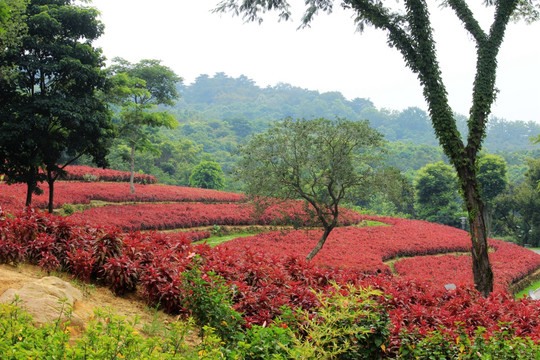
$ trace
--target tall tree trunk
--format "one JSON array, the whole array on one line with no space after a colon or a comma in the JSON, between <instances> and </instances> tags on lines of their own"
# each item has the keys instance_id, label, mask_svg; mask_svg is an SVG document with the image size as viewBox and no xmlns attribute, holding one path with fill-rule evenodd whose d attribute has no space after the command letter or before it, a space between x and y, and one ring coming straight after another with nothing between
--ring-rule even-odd
<instances>
[{"instance_id":1,"label":"tall tree trunk","mask_svg":"<svg viewBox=\"0 0 540 360\"><path fill-rule=\"evenodd\" d=\"M51 180L48 180L49 191L48 208L48 212L52 214L54 210L54 184L55 180L53 179L49 179Z\"/></svg>"},{"instance_id":2,"label":"tall tree trunk","mask_svg":"<svg viewBox=\"0 0 540 360\"><path fill-rule=\"evenodd\" d=\"M325 226L323 234L319 240L317 244L313 250L307 255L306 259L309 261L321 250L324 245L326 240L332 230L335 226L335 225L330 224L332 225L326 226Z\"/></svg>"},{"instance_id":3,"label":"tall tree trunk","mask_svg":"<svg viewBox=\"0 0 540 360\"><path fill-rule=\"evenodd\" d=\"M470 232L472 246L471 250L473 266L473 272L474 282L478 291L486 298L493 290L493 273L489 259L486 224L484 217L484 205L479 194L477 181L475 175L466 177L466 181L463 185L465 196L466 204L469 216Z\"/></svg>"},{"instance_id":4,"label":"tall tree trunk","mask_svg":"<svg viewBox=\"0 0 540 360\"><path fill-rule=\"evenodd\" d=\"M51 171L52 170L47 169L47 181L49 189L48 206L48 212L52 214L54 210L54 183L56 179L53 175Z\"/></svg>"},{"instance_id":5,"label":"tall tree trunk","mask_svg":"<svg viewBox=\"0 0 540 360\"><path fill-rule=\"evenodd\" d=\"M135 162L135 157L134 159L135 152L135 148L134 144L131 148L131 155L130 153L131 159L131 164L130 183L130 190L132 194L135 193L134 180Z\"/></svg>"},{"instance_id":6,"label":"tall tree trunk","mask_svg":"<svg viewBox=\"0 0 540 360\"><path fill-rule=\"evenodd\" d=\"M26 197L25 206L31 206L32 200L32 196L35 190L36 186L34 182L33 181L29 181L28 183L27 181L27 192Z\"/></svg>"},{"instance_id":7,"label":"tall tree trunk","mask_svg":"<svg viewBox=\"0 0 540 360\"><path fill-rule=\"evenodd\" d=\"M32 202L32 197L37 187L37 172L40 170L35 170L30 177L31 178L27 178L26 185L27 183L27 192L26 197L25 206L31 206Z\"/></svg>"}]
</instances>

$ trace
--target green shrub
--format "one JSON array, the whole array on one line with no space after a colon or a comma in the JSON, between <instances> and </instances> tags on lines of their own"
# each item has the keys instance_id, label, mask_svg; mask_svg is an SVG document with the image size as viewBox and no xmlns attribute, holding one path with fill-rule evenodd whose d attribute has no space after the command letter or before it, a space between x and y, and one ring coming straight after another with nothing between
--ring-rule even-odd
<instances>
[{"instance_id":1,"label":"green shrub","mask_svg":"<svg viewBox=\"0 0 540 360\"><path fill-rule=\"evenodd\" d=\"M70 329L69 322L63 324L60 319L52 323L37 327L33 323L32 317L13 304L0 304L0 359L6 360L49 359L82 359L91 360L114 359L134 359L159 360L180 359L189 360L203 358L199 355L206 350L196 346L188 346L185 341L187 335L195 328L193 320L169 324L168 329L162 337L143 338L135 329L138 320L132 322L113 314L108 310L96 310L93 320L88 323L85 332L75 341L70 340ZM70 316L71 310L66 308L65 314ZM208 349L208 344L200 344L205 345ZM223 357L213 357L218 359ZM203 357L208 359L212 357Z\"/></svg>"},{"instance_id":2,"label":"green shrub","mask_svg":"<svg viewBox=\"0 0 540 360\"><path fill-rule=\"evenodd\" d=\"M231 358L250 360L288 359L288 354L292 348L294 336L293 332L283 323L280 324L273 324L264 327L255 325L245 331L245 336L244 340L238 342L235 350L231 352Z\"/></svg>"},{"instance_id":3,"label":"green shrub","mask_svg":"<svg viewBox=\"0 0 540 360\"><path fill-rule=\"evenodd\" d=\"M183 280L182 289L186 292L184 308L190 309L192 315L201 327L208 326L214 329L217 335L228 344L236 343L240 334L242 333L242 325L244 321L239 313L232 308L232 295L231 291L223 279L211 271L207 273L202 272L197 268L193 268L182 273Z\"/></svg>"},{"instance_id":4,"label":"green shrub","mask_svg":"<svg viewBox=\"0 0 540 360\"><path fill-rule=\"evenodd\" d=\"M66 203L62 205L62 209L63 213L65 216L69 216L75 213L76 211L76 209L72 204Z\"/></svg>"},{"instance_id":5,"label":"green shrub","mask_svg":"<svg viewBox=\"0 0 540 360\"><path fill-rule=\"evenodd\" d=\"M472 339L467 336L463 333L458 337L453 337L443 330L431 332L427 337L421 338L415 335L407 334L402 334L402 344L400 350L400 359L428 359L483 360L531 360L540 359L540 344L536 344L531 339L527 338L516 337L510 327L503 327L502 331L495 332L489 337L485 336L486 332L485 328L479 328Z\"/></svg>"},{"instance_id":6,"label":"green shrub","mask_svg":"<svg viewBox=\"0 0 540 360\"><path fill-rule=\"evenodd\" d=\"M342 360L353 359L364 359L368 360L381 359L388 345L389 337L389 319L387 313L382 310L375 298L382 295L381 291L368 288L357 288L352 286L342 287L335 285L334 290L330 296L325 296L320 293L316 293L321 305L313 316L307 313L301 331L305 335L301 338L294 340L294 346L289 354L292 359L338 359Z\"/></svg>"}]
</instances>

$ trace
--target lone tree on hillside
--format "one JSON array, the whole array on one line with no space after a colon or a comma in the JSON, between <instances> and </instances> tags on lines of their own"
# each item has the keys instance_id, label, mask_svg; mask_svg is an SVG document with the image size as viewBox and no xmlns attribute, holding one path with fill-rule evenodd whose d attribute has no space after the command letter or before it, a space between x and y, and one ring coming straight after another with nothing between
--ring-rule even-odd
<instances>
[{"instance_id":1,"label":"lone tree on hillside","mask_svg":"<svg viewBox=\"0 0 540 360\"><path fill-rule=\"evenodd\" d=\"M473 91L473 101L468 122L468 135L466 145L462 140L451 108L448 102L447 91L442 79L437 57L427 1L423 0L404 0L401 8L396 1L350 0L305 0L306 10L302 19L303 26L307 26L319 11L330 12L336 3L354 12L354 21L360 31L368 24L386 32L389 46L396 48L402 55L407 66L418 76L428 106L432 124L440 144L456 170L467 208L471 232L473 271L475 286L486 297L493 289L493 274L488 254L487 237L484 215L484 207L476 174L477 168L476 163L481 146L486 134L486 125L497 91L495 84L497 64L497 57L509 21L520 17L530 22L539 19L540 5L537 0L484 0L485 5L494 7L494 19L488 32L482 28L465 0L442 0L442 5L449 7L453 10L475 42L477 50L477 68ZM221 12L230 11L238 15L242 15L246 21L263 21L259 14L271 10L277 10L281 19L287 20L290 16L290 8L288 0L222 0L214 11Z\"/></svg>"},{"instance_id":2,"label":"lone tree on hillside","mask_svg":"<svg viewBox=\"0 0 540 360\"><path fill-rule=\"evenodd\" d=\"M161 64L160 60L142 60L135 65L121 58L114 58L115 63L110 69L116 83L116 101L122 105L122 109L119 115L121 121L118 127L120 138L126 141L130 150L130 187L131 193L135 192L134 182L135 162L135 151L158 150L154 148L149 140L148 127L158 127L175 128L178 124L173 115L165 111L155 111L158 105L173 105L175 100L179 97L176 87L177 82L182 80L169 68Z\"/></svg>"},{"instance_id":3,"label":"lone tree on hillside","mask_svg":"<svg viewBox=\"0 0 540 360\"><path fill-rule=\"evenodd\" d=\"M324 232L315 248L307 256L308 260L312 259L323 246L329 234L338 225L339 204L353 195L355 190L368 183L372 170L371 165L378 161L377 150L383 145L382 134L369 127L367 121L353 122L342 119L330 120L324 118L311 120L287 118L277 122L265 133L254 135L246 145L240 147L241 158L237 166L237 176L246 183L245 193L250 196L269 196L284 199L302 199L308 203L314 211L315 217L324 228Z\"/></svg>"}]
</instances>

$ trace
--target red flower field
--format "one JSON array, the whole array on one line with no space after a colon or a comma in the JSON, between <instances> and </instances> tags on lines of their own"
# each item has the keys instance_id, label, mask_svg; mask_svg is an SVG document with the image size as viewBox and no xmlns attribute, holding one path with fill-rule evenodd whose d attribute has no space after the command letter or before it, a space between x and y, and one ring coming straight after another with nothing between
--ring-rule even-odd
<instances>
[{"instance_id":1,"label":"red flower field","mask_svg":"<svg viewBox=\"0 0 540 360\"><path fill-rule=\"evenodd\" d=\"M294 309L314 310L320 305L312 290L328 293L334 284L350 284L382 290L386 296L378 299L391 320L391 352L398 348L402 330L423 334L441 328L456 337L461 331L471 335L480 327L486 328L486 337L510 323L515 334L540 341L540 303L525 299L514 301L507 288L540 268L540 255L519 246L490 239L490 254L495 276L495 292L485 300L473 287L469 252L470 242L468 233L451 227L415 220L366 216L350 211L342 211L341 227L335 229L318 255L309 263L304 260L321 235L321 230L282 230L235 239L213 248L191 243L211 235L203 232L176 233L134 232L128 230L186 228L208 225L293 224L311 225L302 204L298 202L276 205L261 213L241 195L207 190L157 185L138 185L136 193L131 195L126 184L102 183L57 182L58 203L86 203L98 199L110 202L140 201L144 204L110 205L86 210L65 218L46 214L34 209L18 212L24 198L24 187L0 184L0 206L10 211L10 216L0 210L0 263L16 264L23 261L38 265L48 271L60 268L85 281L99 281L109 286L114 293L121 294L138 289L150 306L158 305L170 313L189 313L184 305L189 294L182 289L183 272L199 267L205 273L212 271L221 276L234 291L233 303L249 326L268 324L281 314L281 307L285 305ZM358 227L361 220L374 220L389 226ZM443 286L448 283L457 284L456 291L446 291ZM38 204L45 198L45 194L35 198Z\"/></svg>"},{"instance_id":2,"label":"red flower field","mask_svg":"<svg viewBox=\"0 0 540 360\"><path fill-rule=\"evenodd\" d=\"M323 266L352 268L367 272L373 273L379 270L386 273L391 273L391 268L384 262L403 257L411 257L394 263L395 274L407 279L427 281L439 289L449 282L458 285L472 285L472 265L470 256L447 255L443 256L426 256L430 255L470 251L470 241L467 233L461 230L446 226L416 220L370 217L364 219L380 221L392 225L360 228L350 227L337 228L332 232L323 248L312 261L316 264ZM293 256L305 256L313 249L322 231L305 231L299 230L285 233L274 232L243 238L238 238L221 245L235 251L242 252L249 250L270 253L280 257ZM497 290L505 290L511 284L530 274L540 267L540 255L519 246L495 240L490 240L490 247L495 250L490 256L495 274L495 285Z\"/></svg>"},{"instance_id":3,"label":"red flower field","mask_svg":"<svg viewBox=\"0 0 540 360\"><path fill-rule=\"evenodd\" d=\"M88 182L55 182L55 191L54 207L58 208L67 203L72 204L89 204L91 200L97 200L109 202L225 202L240 202L246 200L244 195L213 190L155 184L151 185L143 185L135 184L136 192L132 195L127 183ZM26 185L20 184L8 185L0 182L0 204L5 208L17 209L23 207L26 194ZM33 206L40 208L46 208L48 200L48 187L45 183L42 187L44 192L40 195L33 195Z\"/></svg>"}]
</instances>

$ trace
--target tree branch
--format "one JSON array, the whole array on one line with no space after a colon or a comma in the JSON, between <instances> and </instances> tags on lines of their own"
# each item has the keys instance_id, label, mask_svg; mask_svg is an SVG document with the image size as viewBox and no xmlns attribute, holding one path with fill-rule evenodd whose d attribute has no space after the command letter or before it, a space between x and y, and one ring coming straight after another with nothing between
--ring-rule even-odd
<instances>
[{"instance_id":1,"label":"tree branch","mask_svg":"<svg viewBox=\"0 0 540 360\"><path fill-rule=\"evenodd\" d=\"M480 43L477 52L477 72L474 83L473 92L473 105L470 112L470 116L468 124L469 130L468 140L466 150L471 158L475 156L480 149L483 140L486 134L486 126L493 102L495 101L496 95L495 83L496 77L497 63L496 59L505 34L506 28L510 18L517 7L519 0L499 0L496 5L496 10L494 20L490 30L490 34L487 41Z\"/></svg>"},{"instance_id":2,"label":"tree branch","mask_svg":"<svg viewBox=\"0 0 540 360\"><path fill-rule=\"evenodd\" d=\"M448 3L452 9L453 9L457 16L463 23L467 31L475 38L477 45L481 44L487 39L487 35L480 26L474 15L464 0L448 0Z\"/></svg>"}]
</instances>

